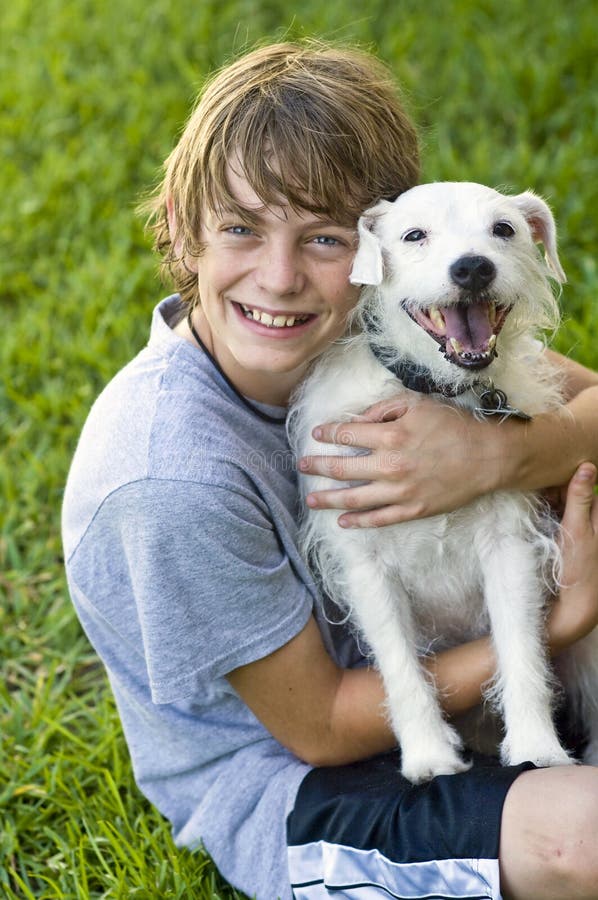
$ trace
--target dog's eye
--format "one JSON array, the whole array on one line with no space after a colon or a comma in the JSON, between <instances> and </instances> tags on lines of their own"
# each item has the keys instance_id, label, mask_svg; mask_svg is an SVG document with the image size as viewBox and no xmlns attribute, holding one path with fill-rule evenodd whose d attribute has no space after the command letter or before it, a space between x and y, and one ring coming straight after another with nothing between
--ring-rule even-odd
<instances>
[{"instance_id":1,"label":"dog's eye","mask_svg":"<svg viewBox=\"0 0 598 900\"><path fill-rule=\"evenodd\" d=\"M515 235L515 230L509 222L504 221L500 221L494 224L493 231L493 235L503 238L509 238Z\"/></svg>"},{"instance_id":2,"label":"dog's eye","mask_svg":"<svg viewBox=\"0 0 598 900\"><path fill-rule=\"evenodd\" d=\"M426 232L420 229L411 229L405 233L402 237L402 241L413 242L419 242L423 241L427 237Z\"/></svg>"}]
</instances>

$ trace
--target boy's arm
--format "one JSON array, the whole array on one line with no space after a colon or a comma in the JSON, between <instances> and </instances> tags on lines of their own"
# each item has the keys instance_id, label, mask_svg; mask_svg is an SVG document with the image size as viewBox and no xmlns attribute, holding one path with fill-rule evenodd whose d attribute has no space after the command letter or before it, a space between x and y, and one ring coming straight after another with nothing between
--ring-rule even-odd
<instances>
[{"instance_id":1,"label":"boy's arm","mask_svg":"<svg viewBox=\"0 0 598 900\"><path fill-rule=\"evenodd\" d=\"M531 422L508 420L500 424L476 421L471 415L448 404L410 394L378 403L357 421L323 425L318 439L326 442L350 444L371 448L370 455L347 457L311 457L299 463L302 472L367 483L358 486L311 493L306 502L313 508L333 508L346 511L338 518L341 525L353 527L377 527L453 510L492 490L505 489L535 490L567 483L580 463L587 460L598 464L598 374L551 351L547 351L554 363L563 370L569 402L556 411L535 416Z\"/></svg>"},{"instance_id":2,"label":"boy's arm","mask_svg":"<svg viewBox=\"0 0 598 900\"><path fill-rule=\"evenodd\" d=\"M565 393L566 399L570 400L586 388L598 385L598 373L563 355L549 349L544 350L546 356L554 366L562 372L565 380Z\"/></svg>"},{"instance_id":3,"label":"boy's arm","mask_svg":"<svg viewBox=\"0 0 598 900\"><path fill-rule=\"evenodd\" d=\"M235 691L274 737L301 759L314 766L348 764L394 748L398 744L385 717L383 685L379 673L373 668L341 669L331 660L324 648L316 622L312 617L297 636L273 654L232 671L227 677ZM484 637L425 658L422 662L435 683L441 705L448 716L457 715L480 703L483 685L494 676L495 659L490 638ZM568 609L560 607L555 629L550 628L550 644L559 652L571 643L571 637L582 637L598 623L598 598L592 596L581 610L576 603Z\"/></svg>"},{"instance_id":4,"label":"boy's arm","mask_svg":"<svg viewBox=\"0 0 598 900\"><path fill-rule=\"evenodd\" d=\"M317 624L313 617L297 636L273 654L235 670L227 676L234 689L273 736L302 760L314 766L347 764L392 749L397 743L385 717L383 685L378 672L372 668L342 669L333 662L324 648ZM432 669L447 713L459 713L480 700L480 685L493 675L493 657L488 639L482 639L430 658L426 663Z\"/></svg>"}]
</instances>

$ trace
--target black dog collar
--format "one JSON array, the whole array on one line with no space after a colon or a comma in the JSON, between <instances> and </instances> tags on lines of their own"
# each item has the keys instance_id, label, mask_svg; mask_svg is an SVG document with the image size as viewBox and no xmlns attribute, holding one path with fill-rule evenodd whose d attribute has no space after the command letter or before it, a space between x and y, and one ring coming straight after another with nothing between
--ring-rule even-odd
<instances>
[{"instance_id":1,"label":"black dog collar","mask_svg":"<svg viewBox=\"0 0 598 900\"><path fill-rule=\"evenodd\" d=\"M376 359L409 389L422 394L439 394L448 398L454 398L472 390L479 402L472 412L478 418L487 418L497 415L502 419L513 416L522 420L530 420L531 416L520 410L509 405L506 394L495 387L491 379L477 379L472 382L458 385L450 385L435 381L429 369L425 367L399 361L389 362L383 350L370 340L369 346Z\"/></svg>"}]
</instances>

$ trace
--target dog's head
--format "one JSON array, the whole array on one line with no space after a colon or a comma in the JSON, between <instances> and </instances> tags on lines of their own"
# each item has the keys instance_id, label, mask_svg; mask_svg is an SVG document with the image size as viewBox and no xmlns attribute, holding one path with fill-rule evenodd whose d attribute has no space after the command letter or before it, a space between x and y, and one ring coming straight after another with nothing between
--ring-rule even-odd
<instances>
[{"instance_id":1,"label":"dog's head","mask_svg":"<svg viewBox=\"0 0 598 900\"><path fill-rule=\"evenodd\" d=\"M359 219L359 244L351 275L351 283L380 286L363 299L366 305L374 300L375 314L397 347L407 348L413 340L421 347L421 333L439 345L445 359L461 368L477 370L490 365L497 353L498 336L508 320L519 330L556 324L557 306L545 279L548 273L561 283L566 280L557 255L555 222L545 201L530 192L508 197L479 184L442 182L417 186L401 195L395 202L381 201ZM537 241L544 244L546 269L535 246Z\"/></svg>"}]
</instances>

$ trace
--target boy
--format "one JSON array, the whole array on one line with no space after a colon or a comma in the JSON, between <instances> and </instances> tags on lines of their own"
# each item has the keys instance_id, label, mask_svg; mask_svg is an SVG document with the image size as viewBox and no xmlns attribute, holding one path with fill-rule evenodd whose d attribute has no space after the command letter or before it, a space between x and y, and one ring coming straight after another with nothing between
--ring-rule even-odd
<instances>
[{"instance_id":1,"label":"boy","mask_svg":"<svg viewBox=\"0 0 598 900\"><path fill-rule=\"evenodd\" d=\"M172 823L178 844L206 847L227 879L256 898L294 897L328 896L325 880L343 897L422 896L595 897L598 778L593 768L523 772L487 764L417 789L400 779L392 735L383 714L381 683L347 630L324 605L296 546L296 485L285 436L285 404L312 360L341 333L359 292L349 282L359 212L381 197L392 198L418 179L417 140L386 71L367 55L330 48L282 44L261 48L225 69L209 84L172 155L153 208L157 242L179 291L156 308L149 345L110 383L94 406L80 440L65 493L64 536L70 590L82 623L107 667L141 789ZM508 423L501 430L455 418L433 402L395 411L378 410L361 427L365 447L395 446L414 463L401 473L367 472L378 495L364 506L392 519L407 514L430 514L436 502L452 507L501 483L518 487L563 483L583 460L598 461L597 376L562 361L575 383L569 416L538 417L525 433ZM553 653L590 631L598 619L598 511L591 499L596 467L586 462L570 484L565 524L577 537L577 553L566 560L568 583L548 623ZM492 647L483 639L427 660L450 715L474 705L493 670ZM452 470L428 492L426 466L442 444L458 445ZM342 508L355 506L353 491L340 491ZM324 495L313 502L335 506L339 499Z\"/></svg>"}]
</instances>

